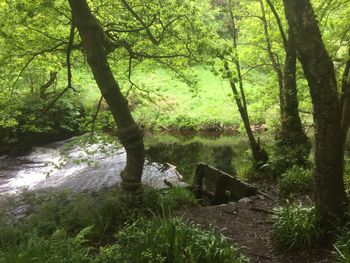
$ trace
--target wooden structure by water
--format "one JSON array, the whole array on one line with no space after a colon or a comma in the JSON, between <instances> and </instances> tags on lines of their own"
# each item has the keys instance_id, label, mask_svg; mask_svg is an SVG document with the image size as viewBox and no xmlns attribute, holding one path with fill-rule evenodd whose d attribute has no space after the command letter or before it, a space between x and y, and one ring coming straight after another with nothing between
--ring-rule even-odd
<instances>
[{"instance_id":1,"label":"wooden structure by water","mask_svg":"<svg viewBox=\"0 0 350 263\"><path fill-rule=\"evenodd\" d=\"M216 205L226 203L232 201L237 201L245 197L253 196L257 194L257 188L256 188L249 184L244 182L233 175L228 174L206 164L198 164L197 167L193 183L193 188L196 198L201 199L204 197L209 198L210 205Z\"/></svg>"}]
</instances>

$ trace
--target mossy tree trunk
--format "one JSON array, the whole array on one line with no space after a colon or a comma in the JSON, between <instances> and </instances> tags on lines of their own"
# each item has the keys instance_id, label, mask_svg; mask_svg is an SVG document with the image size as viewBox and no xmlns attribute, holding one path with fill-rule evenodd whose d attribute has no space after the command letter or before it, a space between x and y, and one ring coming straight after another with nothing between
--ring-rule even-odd
<instances>
[{"instance_id":1,"label":"mossy tree trunk","mask_svg":"<svg viewBox=\"0 0 350 263\"><path fill-rule=\"evenodd\" d=\"M296 65L297 59L294 35L290 29L288 32L288 40L286 44L286 55L284 67L284 76L283 81L284 85L283 90L284 103L283 104L281 126L280 134L281 146L285 146L294 148L296 154L298 154L295 159L299 159L301 165L307 159L309 154L311 145L305 133L304 132L299 114L298 106L298 102L296 78Z\"/></svg>"},{"instance_id":2,"label":"mossy tree trunk","mask_svg":"<svg viewBox=\"0 0 350 263\"><path fill-rule=\"evenodd\" d=\"M321 216L322 222L327 229L333 229L333 224L335 219L343 219L345 215L345 209L347 201L344 187L343 176L343 160L344 156L343 147L341 136L341 110L337 88L337 84L333 62L328 54L324 45L313 9L309 0L284 0L285 11L289 25L295 37L297 51L298 57L303 67L305 76L308 81L314 110L313 113L315 128L315 193L316 207Z\"/></svg>"},{"instance_id":3,"label":"mossy tree trunk","mask_svg":"<svg viewBox=\"0 0 350 263\"><path fill-rule=\"evenodd\" d=\"M275 69L279 84L280 102L281 124L280 131L278 135L279 145L283 153L285 148L294 153L293 159L297 161L297 164L304 164L308 156L310 149L310 143L303 129L299 114L296 78L296 65L297 59L294 36L291 30L288 30L288 37L285 32L280 17L271 0L266 0L267 3L275 18L280 34L285 52L285 59L283 71L279 61L275 57L271 44L263 1L261 0L260 1L262 12L262 18L267 45L267 49L269 53L270 59Z\"/></svg>"},{"instance_id":4,"label":"mossy tree trunk","mask_svg":"<svg viewBox=\"0 0 350 263\"><path fill-rule=\"evenodd\" d=\"M111 111L118 128L118 137L120 141L125 148L127 156L127 161L126 166L122 173L122 182L121 186L125 193L127 202L141 201L142 196L142 191L141 180L143 169L145 155L144 151L143 136L142 132L133 119L126 100L122 94L118 83L114 77L112 71L108 62L107 53L110 47L107 44L106 36L101 26L98 21L91 12L86 0L69 0L72 12L73 20L79 32L85 52L86 52L87 60L99 88Z\"/></svg>"}]
</instances>

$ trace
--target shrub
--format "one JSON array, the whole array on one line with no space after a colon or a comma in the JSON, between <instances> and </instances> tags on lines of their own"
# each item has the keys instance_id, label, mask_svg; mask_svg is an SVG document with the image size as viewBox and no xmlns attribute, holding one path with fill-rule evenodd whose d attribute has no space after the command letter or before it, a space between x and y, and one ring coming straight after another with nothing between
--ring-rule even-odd
<instances>
[{"instance_id":1,"label":"shrub","mask_svg":"<svg viewBox=\"0 0 350 263\"><path fill-rule=\"evenodd\" d=\"M101 110L100 109L94 123L94 118L96 113L96 109L95 108L89 112L86 117L84 126L85 131L87 132L91 131L92 127L93 124L94 126L94 130L98 132L109 132L111 133L116 131L116 126L112 113L107 109Z\"/></svg>"},{"instance_id":2,"label":"shrub","mask_svg":"<svg viewBox=\"0 0 350 263\"><path fill-rule=\"evenodd\" d=\"M284 251L310 248L319 241L323 233L317 222L317 216L314 207L305 207L299 204L288 204L287 206L274 209L273 222L273 229L271 238L274 247L278 250L286 250Z\"/></svg>"},{"instance_id":3,"label":"shrub","mask_svg":"<svg viewBox=\"0 0 350 263\"><path fill-rule=\"evenodd\" d=\"M113 245L102 249L98 262L104 263L121 262L129 262L160 263L164 262L185 263L198 263L196 262L210 263L214 262L219 263L230 263L249 262L246 258L240 254L238 250L228 244L222 235L217 235L212 231L206 231L202 230L196 225L189 225L178 219L166 219L156 218L150 221L141 218L124 228L115 235L117 242Z\"/></svg>"},{"instance_id":4,"label":"shrub","mask_svg":"<svg viewBox=\"0 0 350 263\"><path fill-rule=\"evenodd\" d=\"M298 147L294 147L283 144L278 140L271 148L269 152L269 161L270 169L274 177L277 178L281 175L287 170L295 166L308 167L310 164L308 160L309 154L309 145L299 145Z\"/></svg>"},{"instance_id":5,"label":"shrub","mask_svg":"<svg viewBox=\"0 0 350 263\"><path fill-rule=\"evenodd\" d=\"M67 137L78 134L80 128L80 124L85 111L77 96L67 94L48 109L48 101L40 98L34 95L29 95L24 99L19 102L15 102L11 105L4 109L0 110L0 114L2 121L0 121L0 132L2 136L0 139L0 144L7 145L25 143L41 143L57 139L61 139Z\"/></svg>"},{"instance_id":6,"label":"shrub","mask_svg":"<svg viewBox=\"0 0 350 263\"><path fill-rule=\"evenodd\" d=\"M313 178L311 169L306 169L298 166L294 166L281 175L278 181L279 193L281 197L287 198L292 197L297 194L304 194L308 193L313 190Z\"/></svg>"}]
</instances>

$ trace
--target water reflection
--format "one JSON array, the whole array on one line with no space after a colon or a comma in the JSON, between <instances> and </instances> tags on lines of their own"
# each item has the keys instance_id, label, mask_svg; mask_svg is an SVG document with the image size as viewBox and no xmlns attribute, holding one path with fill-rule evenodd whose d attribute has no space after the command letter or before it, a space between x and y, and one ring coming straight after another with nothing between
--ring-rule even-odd
<instances>
[{"instance_id":1,"label":"water reflection","mask_svg":"<svg viewBox=\"0 0 350 263\"><path fill-rule=\"evenodd\" d=\"M216 138L198 136L192 137L177 135L156 135L146 138L147 151L146 152L149 159L156 162L166 163L167 162L176 165L178 170L184 177L187 182L191 182L194 175L195 170L198 163L205 163L215 167L227 173L232 174L236 173L235 169L243 163L249 162L249 159L245 153L247 152L248 148L247 142L243 136L230 136L214 137Z\"/></svg>"}]
</instances>

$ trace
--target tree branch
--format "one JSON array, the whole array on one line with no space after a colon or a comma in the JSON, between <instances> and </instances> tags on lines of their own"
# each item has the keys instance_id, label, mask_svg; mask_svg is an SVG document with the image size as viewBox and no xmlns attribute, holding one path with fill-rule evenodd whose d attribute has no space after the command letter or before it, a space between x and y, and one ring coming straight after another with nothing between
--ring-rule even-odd
<instances>
[{"instance_id":1,"label":"tree branch","mask_svg":"<svg viewBox=\"0 0 350 263\"><path fill-rule=\"evenodd\" d=\"M56 98L51 101L47 107L46 106L37 119L37 120L41 118L60 98L70 89L71 89L75 91L73 87L72 86L72 80L71 65L71 61L70 59L73 45L74 41L75 29L75 23L74 14L72 13L71 27L70 30L69 40L66 53L67 73L67 87L63 90L59 94Z\"/></svg>"}]
</instances>

